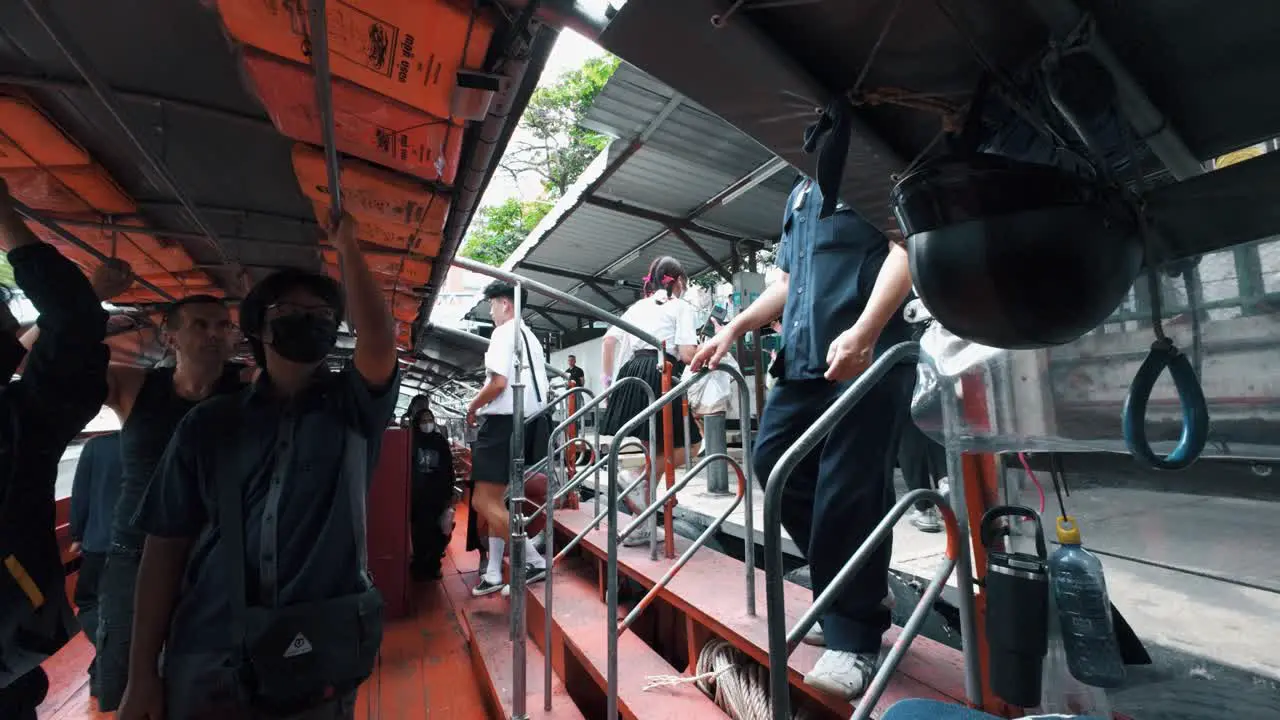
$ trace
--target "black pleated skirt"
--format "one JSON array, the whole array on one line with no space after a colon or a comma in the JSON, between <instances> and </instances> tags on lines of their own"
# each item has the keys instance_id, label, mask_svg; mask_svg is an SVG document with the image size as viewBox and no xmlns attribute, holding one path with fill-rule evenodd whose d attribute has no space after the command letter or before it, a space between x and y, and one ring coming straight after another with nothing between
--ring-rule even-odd
<instances>
[{"instance_id":1,"label":"black pleated skirt","mask_svg":"<svg viewBox=\"0 0 1280 720\"><path fill-rule=\"evenodd\" d=\"M631 383L610 395L601 426L602 434L614 436L620 428L643 411L651 401L637 384ZM630 377L641 378L653 391L655 399L661 396L662 371L657 368L657 351L645 350L636 353L617 373L614 382ZM673 415L673 447L680 448L701 441L701 434L696 423L690 418L690 430L692 437L686 442L684 430L683 409L683 400L672 402ZM648 423L647 420L629 434L645 442L650 441ZM673 361L672 384L678 383L685 369L684 363ZM661 412L656 417L657 443L661 443L664 437Z\"/></svg>"}]
</instances>

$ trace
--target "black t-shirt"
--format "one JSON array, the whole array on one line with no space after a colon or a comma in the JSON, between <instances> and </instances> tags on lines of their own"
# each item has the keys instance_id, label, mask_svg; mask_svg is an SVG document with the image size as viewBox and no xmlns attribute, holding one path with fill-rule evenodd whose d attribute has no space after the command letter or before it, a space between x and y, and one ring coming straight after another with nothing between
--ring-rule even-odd
<instances>
[{"instance_id":1,"label":"black t-shirt","mask_svg":"<svg viewBox=\"0 0 1280 720\"><path fill-rule=\"evenodd\" d=\"M567 369L567 373L571 381L575 383L577 387L583 387L585 380L585 374L581 367L575 366Z\"/></svg>"}]
</instances>

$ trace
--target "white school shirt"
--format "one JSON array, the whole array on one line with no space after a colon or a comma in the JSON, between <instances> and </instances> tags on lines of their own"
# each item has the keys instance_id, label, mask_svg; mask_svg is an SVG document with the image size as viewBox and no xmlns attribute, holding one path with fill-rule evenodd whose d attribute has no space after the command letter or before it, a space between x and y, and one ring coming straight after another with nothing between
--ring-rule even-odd
<instances>
[{"instance_id":1,"label":"white school shirt","mask_svg":"<svg viewBox=\"0 0 1280 720\"><path fill-rule=\"evenodd\" d=\"M676 356L678 345L697 345L697 339L693 306L679 298L667 298L665 291L660 291L649 297L639 300L627 309L620 318L664 342L668 353ZM628 361L634 352L654 348L647 342L631 335L617 326L610 326L605 336L619 339L622 349L615 361L615 373Z\"/></svg>"},{"instance_id":2,"label":"white school shirt","mask_svg":"<svg viewBox=\"0 0 1280 720\"><path fill-rule=\"evenodd\" d=\"M515 384L513 365L514 330L516 323L512 320L495 328L490 338L489 346L485 354L486 371L504 376L508 383L499 396L478 411L478 415L511 415L513 411L511 386ZM523 333L526 350L522 350L523 410L525 417L541 409L546 403L549 387L545 365L543 347L534 334L525 327ZM534 384L535 379L537 384L536 392Z\"/></svg>"}]
</instances>

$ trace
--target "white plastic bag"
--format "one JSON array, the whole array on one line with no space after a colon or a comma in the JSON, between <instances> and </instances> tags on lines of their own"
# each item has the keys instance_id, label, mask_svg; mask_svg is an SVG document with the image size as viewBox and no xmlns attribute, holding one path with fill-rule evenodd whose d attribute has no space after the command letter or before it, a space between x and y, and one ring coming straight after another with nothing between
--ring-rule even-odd
<instances>
[{"instance_id":1,"label":"white plastic bag","mask_svg":"<svg viewBox=\"0 0 1280 720\"><path fill-rule=\"evenodd\" d=\"M688 390L689 411L694 415L701 416L729 411L734 388L730 377L726 372L708 372L706 377ZM727 354L719 361L728 367L738 369L738 364L731 354ZM683 379L688 379L693 373L686 367Z\"/></svg>"}]
</instances>

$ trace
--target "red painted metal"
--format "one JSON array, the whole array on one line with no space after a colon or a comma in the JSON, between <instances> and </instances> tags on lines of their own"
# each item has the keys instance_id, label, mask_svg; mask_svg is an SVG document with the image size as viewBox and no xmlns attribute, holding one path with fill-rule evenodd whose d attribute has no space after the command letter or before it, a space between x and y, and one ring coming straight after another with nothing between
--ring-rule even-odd
<instances>
[{"instance_id":1,"label":"red painted metal","mask_svg":"<svg viewBox=\"0 0 1280 720\"><path fill-rule=\"evenodd\" d=\"M481 679L492 717L508 718L512 716L511 704L513 675L508 601L496 594L483 598L472 598L460 575L450 573L444 580L446 590L459 615L463 628L470 643L475 672ZM558 677L552 678L553 702L551 712L544 711L541 693L544 683L544 656L536 647L528 646L526 650L527 666L526 687L530 690L526 708L530 720L585 720Z\"/></svg>"},{"instance_id":2,"label":"red painted metal","mask_svg":"<svg viewBox=\"0 0 1280 720\"><path fill-rule=\"evenodd\" d=\"M664 459L666 484L668 489L674 486L675 480L674 452L673 448L674 436L673 406L668 402L661 410L661 418L664 440L661 450ZM674 535L673 518L677 498L673 495L664 505L664 526L665 536L668 540L665 544L665 557L669 560L676 558L674 544L670 540ZM673 364L664 357L661 385L663 397L669 392L672 386ZM647 503L652 502L653 498L649 496Z\"/></svg>"},{"instance_id":3,"label":"red painted metal","mask_svg":"<svg viewBox=\"0 0 1280 720\"><path fill-rule=\"evenodd\" d=\"M378 463L375 468L368 500L368 550L370 571L384 598L386 619L402 618L409 614L411 585L408 573L408 561L411 555L409 522L412 441L410 429L395 428L385 431Z\"/></svg>"},{"instance_id":4,"label":"red painted metal","mask_svg":"<svg viewBox=\"0 0 1280 720\"><path fill-rule=\"evenodd\" d=\"M763 617L749 617L745 611L745 598L736 589L741 587L743 563L722 554L707 551L696 553L685 568L660 592L659 600L683 612L705 635L723 638L756 662L767 665L767 626ZM898 700L914 697L927 698L963 704L963 660L959 651L924 637L917 637L877 705L877 715ZM803 683L803 675L813 668L822 650L802 644L789 659L789 677L792 687L833 714L848 717L853 707ZM648 589L654 585L671 565L665 560L650 561L646 548L621 548L619 554L619 572ZM793 624L812 601L812 592L787 581L784 585L788 610L788 625ZM575 534L586 528L591 515L582 511L564 511L556 514L555 520L558 532ZM607 546L607 537L601 529L587 534L580 546L594 557L604 558ZM764 596L764 571L756 570L757 595ZM899 629L895 627L886 634L884 642L891 645L896 640ZM681 552L688 547L689 542L676 536L674 544Z\"/></svg>"},{"instance_id":5,"label":"red painted metal","mask_svg":"<svg viewBox=\"0 0 1280 720\"><path fill-rule=\"evenodd\" d=\"M618 708L624 720L687 720L693 718L725 717L721 710L693 684L665 687L655 693L642 690L653 676L678 675L678 671L634 632L624 632L619 636L618 654L624 661L619 663ZM617 618L609 618L607 606L598 601L593 565L580 562L562 564L556 575L552 642L553 652L570 652L578 659L602 691L607 687L607 637L603 630L608 622L618 622ZM527 606L529 628L544 628L545 620L542 589L535 587L529 589ZM546 640L538 636L543 641L540 647L546 652Z\"/></svg>"}]
</instances>

